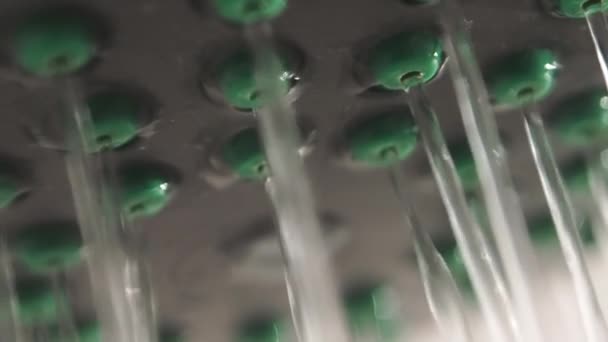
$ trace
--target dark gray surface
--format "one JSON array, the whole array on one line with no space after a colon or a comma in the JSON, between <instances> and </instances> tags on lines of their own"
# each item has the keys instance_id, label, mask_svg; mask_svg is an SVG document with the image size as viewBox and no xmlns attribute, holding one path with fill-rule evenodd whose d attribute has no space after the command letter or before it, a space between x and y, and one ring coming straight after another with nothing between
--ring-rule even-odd
<instances>
[{"instance_id":1,"label":"dark gray surface","mask_svg":"<svg viewBox=\"0 0 608 342\"><path fill-rule=\"evenodd\" d=\"M219 46L240 41L242 29L222 22L205 8L196 12L187 0L104 0L79 2L104 14L110 25L113 38L96 66L81 76L87 82L118 81L142 87L154 95L160 106L155 134L128 149L115 153L118 160L149 159L164 161L178 168L184 177L177 199L159 216L143 221L150 249L150 259L162 319L179 324L193 341L228 341L233 324L256 312L276 309L286 314L286 295L283 284L277 281L261 282L234 277L231 258L222 250L225 240L248 230L248 224L271 213L262 185L241 183L217 190L200 177L209 146L236 125L251 121L249 116L202 96L197 78L201 71L201 59L221 52ZM361 95L363 88L354 81L351 70L355 48L397 29L434 26L433 7L408 7L396 0L292 0L286 14L276 21L276 34L305 53L306 65L295 104L298 114L317 127L318 141L307 160L320 210L340 216L352 231L350 242L335 256L336 273L345 285L363 278L389 279L402 290L411 320L425 320L427 315L414 267L407 258L410 247L399 217L399 208L390 190L386 170L352 170L337 162L333 142L347 123L361 115L404 104L403 94ZM480 63L484 66L506 54L526 47L549 46L560 54L563 67L556 90L540 107L547 115L559 100L586 87L603 84L585 21L558 19L543 12L533 0L464 0L465 10ZM74 213L61 152L37 147L24 133L24 127L34 125L43 116L58 110L58 92L48 85L25 82L7 61L0 73L0 152L22 158L35 171L31 196L3 213L3 229L11 232L29 223L54 218L74 218ZM421 148L403 165L423 225L436 236L447 235L447 220L423 153ZM523 127L517 113L503 113L498 122L508 138L510 157L524 205L531 211L543 208L538 182L526 144ZM464 135L448 73L444 73L427 88L448 139L458 139ZM0 4L0 14L53 3L49 1L4 0ZM578 152L554 141L563 161ZM84 270L73 277L87 279ZM86 297L86 289L77 292Z\"/></svg>"}]
</instances>

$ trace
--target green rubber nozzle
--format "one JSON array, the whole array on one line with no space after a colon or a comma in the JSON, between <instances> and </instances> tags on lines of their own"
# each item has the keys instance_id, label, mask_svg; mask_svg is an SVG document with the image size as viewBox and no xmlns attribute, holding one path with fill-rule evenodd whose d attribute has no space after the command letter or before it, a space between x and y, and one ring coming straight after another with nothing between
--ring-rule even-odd
<instances>
[{"instance_id":1,"label":"green rubber nozzle","mask_svg":"<svg viewBox=\"0 0 608 342\"><path fill-rule=\"evenodd\" d=\"M531 239L535 245L540 246L553 246L559 243L555 229L552 217L549 215L543 215L545 216L538 217L532 220L528 225L528 229Z\"/></svg>"},{"instance_id":2,"label":"green rubber nozzle","mask_svg":"<svg viewBox=\"0 0 608 342\"><path fill-rule=\"evenodd\" d=\"M49 283L41 280L33 280L23 280L18 282L16 287L18 312L21 323L27 326L52 323L56 320L60 309L60 303L64 298L58 298Z\"/></svg>"},{"instance_id":3,"label":"green rubber nozzle","mask_svg":"<svg viewBox=\"0 0 608 342\"><path fill-rule=\"evenodd\" d=\"M474 289L459 248L454 240L451 240L436 244L436 248L446 264L455 282L459 289L469 296L474 297Z\"/></svg>"},{"instance_id":4,"label":"green rubber nozzle","mask_svg":"<svg viewBox=\"0 0 608 342\"><path fill-rule=\"evenodd\" d=\"M13 242L13 251L16 258L32 272L42 274L47 274L66 270L80 263L82 259L82 252L83 242L78 228L75 224L67 223L54 223L52 224L43 224L31 226L24 229L17 234Z\"/></svg>"},{"instance_id":5,"label":"green rubber nozzle","mask_svg":"<svg viewBox=\"0 0 608 342\"><path fill-rule=\"evenodd\" d=\"M445 58L439 37L429 32L410 32L400 33L386 39L378 44L370 54L368 62L368 67L378 85L390 90L403 90L426 83L435 78L444 62Z\"/></svg>"},{"instance_id":6,"label":"green rubber nozzle","mask_svg":"<svg viewBox=\"0 0 608 342\"><path fill-rule=\"evenodd\" d=\"M600 12L608 11L608 2L601 0L554 0L555 2L557 12L561 15L566 17L575 18L583 18L590 15Z\"/></svg>"},{"instance_id":7,"label":"green rubber nozzle","mask_svg":"<svg viewBox=\"0 0 608 342\"><path fill-rule=\"evenodd\" d=\"M90 321L88 322L82 323L77 326L78 334L80 342L102 342L102 331L99 322L95 321Z\"/></svg>"},{"instance_id":8,"label":"green rubber nozzle","mask_svg":"<svg viewBox=\"0 0 608 342\"><path fill-rule=\"evenodd\" d=\"M547 49L531 49L509 56L496 65L489 71L487 79L488 90L496 105L500 107L508 109L520 107L524 105L540 101L549 95L554 88L559 67L558 58L553 52Z\"/></svg>"},{"instance_id":9,"label":"green rubber nozzle","mask_svg":"<svg viewBox=\"0 0 608 342\"><path fill-rule=\"evenodd\" d=\"M397 313L389 295L389 291L384 287L376 285L356 288L346 294L345 299L345 303L348 321L351 329L356 336L366 336L372 331L377 332L384 340L395 336L397 325Z\"/></svg>"},{"instance_id":10,"label":"green rubber nozzle","mask_svg":"<svg viewBox=\"0 0 608 342\"><path fill-rule=\"evenodd\" d=\"M95 31L90 25L90 20L69 12L65 13L56 10L39 13L29 18L19 27L14 38L14 56L17 63L27 72L40 77L52 77L65 76L78 71L91 62L95 56L98 48Z\"/></svg>"},{"instance_id":11,"label":"green rubber nozzle","mask_svg":"<svg viewBox=\"0 0 608 342\"><path fill-rule=\"evenodd\" d=\"M268 20L275 18L282 14L287 7L288 1L286 0L214 0L215 7L220 16L230 21L242 24L249 24L261 21Z\"/></svg>"},{"instance_id":12,"label":"green rubber nozzle","mask_svg":"<svg viewBox=\"0 0 608 342\"><path fill-rule=\"evenodd\" d=\"M262 319L264 320L259 320L248 322L243 326L241 327L237 341L240 342L280 342L284 341L284 327L281 321L274 319Z\"/></svg>"},{"instance_id":13,"label":"green rubber nozzle","mask_svg":"<svg viewBox=\"0 0 608 342\"><path fill-rule=\"evenodd\" d=\"M572 145L586 146L594 143L608 135L608 95L604 89L600 88L596 88L577 95L567 100L559 106L554 116L549 121L551 129L565 142Z\"/></svg>"},{"instance_id":14,"label":"green rubber nozzle","mask_svg":"<svg viewBox=\"0 0 608 342\"><path fill-rule=\"evenodd\" d=\"M90 110L94 131L90 135L92 138L91 146L92 152L96 152L108 149L114 149L123 146L136 138L140 128L138 117L141 107L137 100L126 94L117 92L108 91L106 92L95 94L88 98L87 103Z\"/></svg>"},{"instance_id":15,"label":"green rubber nozzle","mask_svg":"<svg viewBox=\"0 0 608 342\"><path fill-rule=\"evenodd\" d=\"M588 171L587 163L583 160L575 160L565 165L562 169L562 173L565 183L570 190L576 192L587 192L590 188L589 169Z\"/></svg>"},{"instance_id":16,"label":"green rubber nozzle","mask_svg":"<svg viewBox=\"0 0 608 342\"><path fill-rule=\"evenodd\" d=\"M0 172L0 210L8 207L16 201L20 196L27 191L17 178L13 175L9 173L3 172L5 173Z\"/></svg>"},{"instance_id":17,"label":"green rubber nozzle","mask_svg":"<svg viewBox=\"0 0 608 342\"><path fill-rule=\"evenodd\" d=\"M248 128L239 132L230 139L223 147L221 152L223 160L232 171L240 177L244 179L257 180L268 178L268 167L256 128Z\"/></svg>"},{"instance_id":18,"label":"green rubber nozzle","mask_svg":"<svg viewBox=\"0 0 608 342\"><path fill-rule=\"evenodd\" d=\"M461 181L462 185L465 190L472 190L478 187L479 183L479 180L473 156L467 141L451 145L448 148L453 160L456 170Z\"/></svg>"},{"instance_id":19,"label":"green rubber nozzle","mask_svg":"<svg viewBox=\"0 0 608 342\"><path fill-rule=\"evenodd\" d=\"M542 247L554 247L559 245L559 241L554 222L550 215L545 215L535 218L528 224L530 237L535 245ZM578 227L579 231L578 232L580 239L584 246L591 246L595 245L596 240L592 225L589 219L585 219Z\"/></svg>"},{"instance_id":20,"label":"green rubber nozzle","mask_svg":"<svg viewBox=\"0 0 608 342\"><path fill-rule=\"evenodd\" d=\"M160 342L185 342L185 340L182 334L178 331L174 329L164 329L160 332L159 341Z\"/></svg>"},{"instance_id":21,"label":"green rubber nozzle","mask_svg":"<svg viewBox=\"0 0 608 342\"><path fill-rule=\"evenodd\" d=\"M418 140L418 129L408 111L400 113L387 113L375 116L364 120L347 132L347 142L350 153L353 160L364 163L370 166L379 167L389 166L406 159L412 154L416 147Z\"/></svg>"},{"instance_id":22,"label":"green rubber nozzle","mask_svg":"<svg viewBox=\"0 0 608 342\"><path fill-rule=\"evenodd\" d=\"M169 204L175 193L176 184L173 179L162 170L154 167L150 167L146 166L137 166L131 167L123 171L121 175L122 183L122 206L125 216L130 219L149 217L157 215L160 212Z\"/></svg>"},{"instance_id":23,"label":"green rubber nozzle","mask_svg":"<svg viewBox=\"0 0 608 342\"><path fill-rule=\"evenodd\" d=\"M263 92L258 85L255 73L255 62L251 53L240 51L227 59L219 68L218 79L219 87L226 101L235 108L246 110L255 110L264 106L268 97ZM278 75L268 75L271 79L276 79L280 84L282 92L286 95L292 86L292 82L294 74L287 65L286 61L279 56L282 66L278 71Z\"/></svg>"},{"instance_id":24,"label":"green rubber nozzle","mask_svg":"<svg viewBox=\"0 0 608 342\"><path fill-rule=\"evenodd\" d=\"M54 325L48 329L48 342L102 342L101 335L101 328L98 321L89 321L87 322L77 324L76 329L77 336L69 341L66 341L65 337L61 332L60 328L56 325Z\"/></svg>"}]
</instances>

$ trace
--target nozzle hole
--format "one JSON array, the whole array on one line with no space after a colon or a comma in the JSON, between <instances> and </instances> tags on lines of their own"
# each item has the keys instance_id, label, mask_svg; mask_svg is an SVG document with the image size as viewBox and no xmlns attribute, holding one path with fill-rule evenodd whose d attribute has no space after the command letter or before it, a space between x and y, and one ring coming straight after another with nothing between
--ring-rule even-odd
<instances>
[{"instance_id":1,"label":"nozzle hole","mask_svg":"<svg viewBox=\"0 0 608 342\"><path fill-rule=\"evenodd\" d=\"M138 203L133 205L129 208L129 212L133 214L136 213L143 211L145 209L145 205L142 203Z\"/></svg>"},{"instance_id":2,"label":"nozzle hole","mask_svg":"<svg viewBox=\"0 0 608 342\"><path fill-rule=\"evenodd\" d=\"M18 193L16 194L12 204L20 202L24 200L30 195L31 191L31 189L27 188L22 188L24 189L20 189Z\"/></svg>"},{"instance_id":3,"label":"nozzle hole","mask_svg":"<svg viewBox=\"0 0 608 342\"><path fill-rule=\"evenodd\" d=\"M266 174L268 170L267 165L264 163L260 164L256 167L256 172L259 174Z\"/></svg>"},{"instance_id":4,"label":"nozzle hole","mask_svg":"<svg viewBox=\"0 0 608 342\"><path fill-rule=\"evenodd\" d=\"M97 143L103 145L110 145L112 141L112 137L110 135L106 134L105 134L97 137L96 140Z\"/></svg>"},{"instance_id":5,"label":"nozzle hole","mask_svg":"<svg viewBox=\"0 0 608 342\"><path fill-rule=\"evenodd\" d=\"M400 79L401 83L404 84L408 84L413 81L415 80L419 80L423 78L423 73L422 73L418 71L413 71L402 75Z\"/></svg>"},{"instance_id":6,"label":"nozzle hole","mask_svg":"<svg viewBox=\"0 0 608 342\"><path fill-rule=\"evenodd\" d=\"M585 12L588 11L592 10L598 7L599 6L601 6L602 0L586 0L588 1L584 1L581 5L581 7Z\"/></svg>"},{"instance_id":7,"label":"nozzle hole","mask_svg":"<svg viewBox=\"0 0 608 342\"><path fill-rule=\"evenodd\" d=\"M46 264L51 267L54 267L61 264L62 261L60 257L55 256L47 260Z\"/></svg>"},{"instance_id":8,"label":"nozzle hole","mask_svg":"<svg viewBox=\"0 0 608 342\"><path fill-rule=\"evenodd\" d=\"M257 101L260 97L261 94L260 91L256 90L249 95L249 100L252 101Z\"/></svg>"},{"instance_id":9,"label":"nozzle hole","mask_svg":"<svg viewBox=\"0 0 608 342\"><path fill-rule=\"evenodd\" d=\"M247 13L254 13L260 11L262 7L262 5L261 1L257 0L251 0L246 3L244 7L244 11Z\"/></svg>"},{"instance_id":10,"label":"nozzle hole","mask_svg":"<svg viewBox=\"0 0 608 342\"><path fill-rule=\"evenodd\" d=\"M49 66L52 68L57 69L61 69L66 67L69 63L69 57L64 55L60 55L52 58L49 62Z\"/></svg>"},{"instance_id":11,"label":"nozzle hole","mask_svg":"<svg viewBox=\"0 0 608 342\"><path fill-rule=\"evenodd\" d=\"M387 147L383 149L380 151L380 155L383 160L393 160L397 158L398 156L398 151L396 147L392 146L391 147Z\"/></svg>"},{"instance_id":12,"label":"nozzle hole","mask_svg":"<svg viewBox=\"0 0 608 342\"><path fill-rule=\"evenodd\" d=\"M530 87L526 87L518 91L517 96L520 99L526 99L532 97L535 93L535 92L534 88Z\"/></svg>"}]
</instances>

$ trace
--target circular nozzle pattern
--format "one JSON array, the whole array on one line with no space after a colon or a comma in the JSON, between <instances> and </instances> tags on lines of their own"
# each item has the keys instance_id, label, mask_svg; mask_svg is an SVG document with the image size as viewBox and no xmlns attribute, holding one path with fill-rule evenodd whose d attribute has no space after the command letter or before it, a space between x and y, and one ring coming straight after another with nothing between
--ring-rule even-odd
<instances>
[{"instance_id":1,"label":"circular nozzle pattern","mask_svg":"<svg viewBox=\"0 0 608 342\"><path fill-rule=\"evenodd\" d=\"M14 240L13 250L17 259L28 268L31 272L45 274L62 271L79 264L82 259L82 252L83 242L77 226L70 223L53 223L51 224L42 224L28 227L17 234Z\"/></svg>"},{"instance_id":2,"label":"circular nozzle pattern","mask_svg":"<svg viewBox=\"0 0 608 342\"><path fill-rule=\"evenodd\" d=\"M227 59L219 68L218 79L219 87L226 101L235 108L246 110L256 110L263 106L267 97L263 93L258 86L255 73L255 62L251 53L240 51ZM289 92L295 77L293 72L287 67L286 61L279 56L281 60L282 68L277 75L269 75L266 77L276 78L281 85L281 88L285 95Z\"/></svg>"},{"instance_id":3,"label":"circular nozzle pattern","mask_svg":"<svg viewBox=\"0 0 608 342\"><path fill-rule=\"evenodd\" d=\"M456 170L461 181L462 185L465 190L470 190L474 189L478 186L479 182L478 176L474 160L468 143L465 141L448 147L453 160Z\"/></svg>"},{"instance_id":4,"label":"circular nozzle pattern","mask_svg":"<svg viewBox=\"0 0 608 342\"><path fill-rule=\"evenodd\" d=\"M608 135L608 95L605 90L598 88L579 94L560 105L556 114L551 118L550 125L563 141L573 145L586 145L591 144Z\"/></svg>"},{"instance_id":5,"label":"circular nozzle pattern","mask_svg":"<svg viewBox=\"0 0 608 342\"><path fill-rule=\"evenodd\" d=\"M388 113L375 116L367 119L361 122L347 133L347 142L350 153L353 160L377 167L388 166L403 160L410 156L416 147L418 139L418 129L411 116L408 112L401 112L397 113Z\"/></svg>"},{"instance_id":6,"label":"circular nozzle pattern","mask_svg":"<svg viewBox=\"0 0 608 342\"><path fill-rule=\"evenodd\" d=\"M429 32L404 32L388 38L377 45L369 56L368 67L378 85L391 90L403 90L429 82L437 75L444 61L445 57L439 37Z\"/></svg>"},{"instance_id":7,"label":"circular nozzle pattern","mask_svg":"<svg viewBox=\"0 0 608 342\"><path fill-rule=\"evenodd\" d=\"M559 66L557 56L551 51L547 49L534 49L524 51L506 58L498 64L489 72L487 80L488 88L489 92L496 104L500 107L508 109L518 107L541 100L550 94L554 87Z\"/></svg>"},{"instance_id":8,"label":"circular nozzle pattern","mask_svg":"<svg viewBox=\"0 0 608 342\"><path fill-rule=\"evenodd\" d=\"M608 2L601 0L554 0L556 4L558 13L563 16L573 18L582 18L589 15L599 12L606 11L608 10Z\"/></svg>"},{"instance_id":9,"label":"circular nozzle pattern","mask_svg":"<svg viewBox=\"0 0 608 342\"><path fill-rule=\"evenodd\" d=\"M122 183L122 206L124 214L127 218L132 219L154 216L164 209L170 202L175 192L176 184L175 179L161 168L148 165L132 166L121 173Z\"/></svg>"},{"instance_id":10,"label":"circular nozzle pattern","mask_svg":"<svg viewBox=\"0 0 608 342\"><path fill-rule=\"evenodd\" d=\"M268 175L268 168L264 153L260 141L256 128L248 128L239 132L230 139L223 147L221 152L223 160L226 164L235 174L244 179L258 180L265 179Z\"/></svg>"},{"instance_id":11,"label":"circular nozzle pattern","mask_svg":"<svg viewBox=\"0 0 608 342\"><path fill-rule=\"evenodd\" d=\"M18 310L19 317L22 324L26 325L43 324L51 323L56 320L60 309L60 302L64 298L58 298L51 286L47 282L39 280L28 280L18 282L16 287Z\"/></svg>"},{"instance_id":12,"label":"circular nozzle pattern","mask_svg":"<svg viewBox=\"0 0 608 342\"><path fill-rule=\"evenodd\" d=\"M70 12L61 12L56 10L36 14L25 21L18 29L14 38L14 56L17 63L27 72L40 77L50 77L63 76L76 72L88 64L95 57L97 50L97 38L94 30L90 25L90 20Z\"/></svg>"},{"instance_id":13,"label":"circular nozzle pattern","mask_svg":"<svg viewBox=\"0 0 608 342\"><path fill-rule=\"evenodd\" d=\"M284 327L281 321L274 319L262 319L264 320L259 320L248 322L240 329L237 341L240 342L279 342L284 341Z\"/></svg>"},{"instance_id":14,"label":"circular nozzle pattern","mask_svg":"<svg viewBox=\"0 0 608 342\"><path fill-rule=\"evenodd\" d=\"M132 141L137 135L140 128L138 117L141 107L138 100L124 93L108 91L92 95L87 101L93 123L94 131L89 135L92 139L91 146L92 152L97 152L102 150L118 148Z\"/></svg>"},{"instance_id":15,"label":"circular nozzle pattern","mask_svg":"<svg viewBox=\"0 0 608 342\"><path fill-rule=\"evenodd\" d=\"M352 331L357 336L365 336L371 331L377 331L379 335L385 338L389 338L395 335L397 315L396 306L391 300L388 289L387 288L377 285L357 288L346 294L345 303L348 321Z\"/></svg>"},{"instance_id":16,"label":"circular nozzle pattern","mask_svg":"<svg viewBox=\"0 0 608 342\"><path fill-rule=\"evenodd\" d=\"M273 18L277 17L286 9L288 2L287 0L214 0L215 7L220 16L230 21L242 24L248 24L260 21L273 19Z\"/></svg>"}]
</instances>

